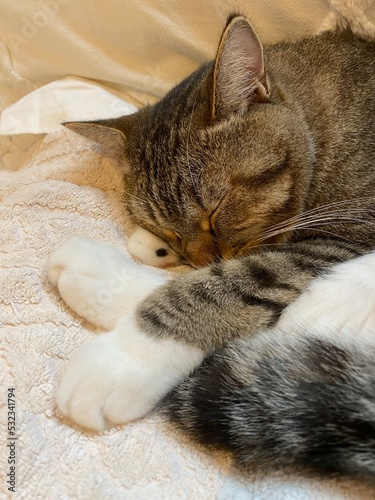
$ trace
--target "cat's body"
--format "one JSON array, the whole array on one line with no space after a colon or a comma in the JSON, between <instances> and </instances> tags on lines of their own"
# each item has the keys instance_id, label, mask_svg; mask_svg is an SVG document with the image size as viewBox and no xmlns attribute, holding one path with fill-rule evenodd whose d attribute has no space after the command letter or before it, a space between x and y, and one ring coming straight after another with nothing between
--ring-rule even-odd
<instances>
[{"instance_id":1,"label":"cat's body","mask_svg":"<svg viewBox=\"0 0 375 500\"><path fill-rule=\"evenodd\" d=\"M266 52L266 67L272 68L276 80L285 90L287 99L291 98L303 116L303 121L307 124L314 154L313 167L310 171L305 171L303 175L308 185L308 196L304 196L303 212L336 202L360 199L358 204L354 202L349 207L354 210L349 214L339 206L338 210L343 218L348 215L343 227L328 224L322 229L336 232L340 236L347 233L348 239L358 242L365 241L373 245L372 232L361 220L354 224L355 208L361 209L356 213L366 216L371 220L373 211L366 215L366 208L375 209L372 195L375 191L375 154L375 100L371 95L375 88L375 79L370 76L375 74L375 46L353 36L349 31L338 35L328 33L323 36L293 44L281 44ZM317 231L302 230L300 235L297 230L290 240L295 241L306 234L317 235Z\"/></svg>"},{"instance_id":2,"label":"cat's body","mask_svg":"<svg viewBox=\"0 0 375 500\"><path fill-rule=\"evenodd\" d=\"M110 251L86 242L71 242L51 258L50 276L69 305L87 319L115 329L103 339L93 339L74 356L63 380L58 397L60 409L81 424L100 429L110 422L125 422L145 414L207 355L213 358L176 392L169 406L172 416L204 441L233 449L242 461L258 460L271 467L283 462L316 470L375 478L373 366L374 338L363 334L364 349L351 340L342 346L336 335L344 326L322 321L316 334L309 332L319 312L304 322L300 313L296 327L284 323L285 347L277 330L251 338L262 329L273 327L286 307L305 291L310 281L336 264L375 249L373 215L375 208L375 45L358 39L349 33L325 35L293 44L282 44L266 49L264 58L261 43L245 18L236 15L228 21L214 63L208 63L170 92L161 102L130 117L69 125L72 129L112 148L113 152L127 157L122 164L126 189L125 206L134 223L167 241L174 251L199 269L170 281L143 300L134 313L127 300L131 285L113 296L113 304L103 306L95 299L103 286L119 289L108 281L128 264ZM352 327L371 331L364 318L372 319L372 304L356 313ZM344 420L353 419L353 402L358 398L366 409L348 431ZM364 393L360 395L354 365L363 358ZM319 406L326 399L334 398L335 411L326 416ZM293 453L280 436L289 432L297 440ZM319 421L314 440L309 442L307 428ZM86 394L90 379L97 379L96 393ZM283 393L290 404L277 409ZM331 294L321 286L317 293L327 298ZM351 403L340 403L346 389ZM262 440L262 426L266 425L269 438ZM332 427L338 414L342 413L343 421ZM300 374L306 365L306 378Z\"/></svg>"}]
</instances>

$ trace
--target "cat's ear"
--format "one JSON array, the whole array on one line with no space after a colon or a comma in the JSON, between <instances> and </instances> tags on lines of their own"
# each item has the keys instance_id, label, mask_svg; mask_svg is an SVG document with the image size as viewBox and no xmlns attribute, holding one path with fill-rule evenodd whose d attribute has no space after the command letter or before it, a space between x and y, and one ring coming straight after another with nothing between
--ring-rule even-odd
<instances>
[{"instance_id":1,"label":"cat's ear","mask_svg":"<svg viewBox=\"0 0 375 500\"><path fill-rule=\"evenodd\" d=\"M222 35L216 55L214 67L212 103L212 118L216 119L225 118L233 114L244 113L252 102L259 102L266 101L268 97L268 90L262 45L256 33L247 19L242 16L233 16L229 21Z\"/></svg>"},{"instance_id":2,"label":"cat's ear","mask_svg":"<svg viewBox=\"0 0 375 500\"><path fill-rule=\"evenodd\" d=\"M126 138L124 132L118 128L119 126L118 119L110 119L105 120L82 122L68 122L62 123L65 127L86 138L102 146L109 155L118 158L125 156L125 150Z\"/></svg>"}]
</instances>

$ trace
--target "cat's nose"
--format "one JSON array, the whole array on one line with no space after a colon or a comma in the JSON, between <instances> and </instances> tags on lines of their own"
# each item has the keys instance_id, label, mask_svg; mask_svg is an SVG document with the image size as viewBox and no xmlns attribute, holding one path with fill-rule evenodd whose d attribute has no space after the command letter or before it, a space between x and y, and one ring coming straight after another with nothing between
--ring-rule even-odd
<instances>
[{"instance_id":1,"label":"cat's nose","mask_svg":"<svg viewBox=\"0 0 375 500\"><path fill-rule=\"evenodd\" d=\"M203 233L191 240L186 246L184 254L189 261L194 265L198 267L206 266L212 262L219 254L217 247L212 237L209 233Z\"/></svg>"},{"instance_id":2,"label":"cat's nose","mask_svg":"<svg viewBox=\"0 0 375 500\"><path fill-rule=\"evenodd\" d=\"M203 232L188 243L187 244L184 253L184 257L195 266L200 267L208 265L213 262L218 262L223 259L230 258L230 256L226 249L223 245L216 242L212 236L207 232Z\"/></svg>"}]
</instances>

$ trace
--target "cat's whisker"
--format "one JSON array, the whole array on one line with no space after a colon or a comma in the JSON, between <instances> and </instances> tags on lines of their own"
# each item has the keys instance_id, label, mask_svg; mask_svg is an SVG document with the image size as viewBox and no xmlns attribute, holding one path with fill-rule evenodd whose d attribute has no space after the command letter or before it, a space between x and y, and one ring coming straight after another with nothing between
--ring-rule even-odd
<instances>
[{"instance_id":1,"label":"cat's whisker","mask_svg":"<svg viewBox=\"0 0 375 500\"><path fill-rule=\"evenodd\" d=\"M267 235L276 231L287 228L297 223L304 223L325 221L336 222L347 219L348 214L356 215L365 212L367 216L370 212L375 214L374 210L363 208L358 208L354 207L341 209L340 211L335 210L331 211L326 209L338 204L333 204L325 207L318 207L319 209L315 209L303 213L276 224L266 229L261 235Z\"/></svg>"},{"instance_id":2,"label":"cat's whisker","mask_svg":"<svg viewBox=\"0 0 375 500\"><path fill-rule=\"evenodd\" d=\"M368 196L370 197L353 198L345 200L342 200L335 202L330 203L325 205L321 205L312 209L308 210L302 213L308 213L318 211L321 209L327 208L336 207L347 204L360 203L364 201L374 200L375 196Z\"/></svg>"},{"instance_id":3,"label":"cat's whisker","mask_svg":"<svg viewBox=\"0 0 375 500\"><path fill-rule=\"evenodd\" d=\"M326 224L330 224L336 222L340 222L348 219L343 217L335 219L329 216L326 217L314 218L306 220L300 220L295 222L291 222L282 226L270 228L264 231L261 235L262 239L267 238L290 231L299 228L309 228L313 224L319 223Z\"/></svg>"},{"instance_id":4,"label":"cat's whisker","mask_svg":"<svg viewBox=\"0 0 375 500\"><path fill-rule=\"evenodd\" d=\"M143 203L147 203L147 201L146 200L139 197L127 191L123 191L123 193L127 196L132 197L134 199Z\"/></svg>"},{"instance_id":5,"label":"cat's whisker","mask_svg":"<svg viewBox=\"0 0 375 500\"><path fill-rule=\"evenodd\" d=\"M361 213L366 212L366 214L373 213L375 214L375 211L370 209L356 208L349 208L347 209L343 209L339 211L316 211L316 213L307 215L307 213L303 213L271 226L266 230L272 230L284 227L291 224L295 222L306 221L313 220L311 221L317 220L317 217L321 218L325 217L328 219L334 220L334 218L341 218L341 217L354 212Z\"/></svg>"},{"instance_id":6,"label":"cat's whisker","mask_svg":"<svg viewBox=\"0 0 375 500\"><path fill-rule=\"evenodd\" d=\"M327 230L312 226L313 227L309 227L309 230L327 234L334 236L336 238L338 238L351 243L353 243L355 242L351 239L343 236L339 234L332 231ZM297 228L297 230L302 229L304 228Z\"/></svg>"},{"instance_id":7,"label":"cat's whisker","mask_svg":"<svg viewBox=\"0 0 375 500\"><path fill-rule=\"evenodd\" d=\"M236 256L240 256L247 255L251 250L266 249L272 247L280 247L280 243L261 243L254 246L249 247L248 251L244 250L242 250L241 254L239 251L236 255ZM324 230L315 228L311 228L312 231L321 232L327 233L330 234L336 238L340 238L341 239L351 243L354 243L354 241L348 238L345 238L338 234L333 232L329 232Z\"/></svg>"},{"instance_id":8,"label":"cat's whisker","mask_svg":"<svg viewBox=\"0 0 375 500\"><path fill-rule=\"evenodd\" d=\"M284 228L268 232L266 231L261 234L261 240L265 240L269 238L274 237L287 232L292 231L305 229L312 230L316 229L317 226L327 226L334 223L356 223L367 224L375 226L375 222L368 221L367 219L342 217L335 220L328 218L326 220L322 219L317 219L314 221L302 221L296 224L288 226Z\"/></svg>"},{"instance_id":9,"label":"cat's whisker","mask_svg":"<svg viewBox=\"0 0 375 500\"><path fill-rule=\"evenodd\" d=\"M344 206L349 204L349 207L345 209L344 207L339 210L361 210L372 211L371 209L367 209L359 207L351 206L357 203L362 203L363 201L374 200L375 197L371 196L372 197L365 197L339 201L324 205L319 206L296 215L292 217L286 221L282 221L282 222L275 225L283 224L288 221L294 220L304 216L311 215L318 213L322 213L329 212L331 208L336 208Z\"/></svg>"},{"instance_id":10,"label":"cat's whisker","mask_svg":"<svg viewBox=\"0 0 375 500\"><path fill-rule=\"evenodd\" d=\"M320 228L313 227L309 227L309 230L323 233L332 235L336 238L339 238L350 243L355 243L354 241L332 231L325 230ZM256 245L252 245L248 250L251 251L251 249L256 249L274 247L279 247L281 243L261 243ZM237 254L241 255L245 255L247 253L246 248L242 247L242 248ZM305 229L303 228L296 228L297 230L301 229ZM283 233L278 233L281 234Z\"/></svg>"}]
</instances>

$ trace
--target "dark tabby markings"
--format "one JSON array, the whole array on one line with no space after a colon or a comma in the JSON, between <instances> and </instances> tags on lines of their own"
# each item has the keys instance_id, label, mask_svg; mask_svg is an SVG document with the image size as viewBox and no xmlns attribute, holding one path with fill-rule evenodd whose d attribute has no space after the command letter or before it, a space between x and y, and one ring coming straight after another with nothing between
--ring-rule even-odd
<instances>
[{"instance_id":1,"label":"dark tabby markings","mask_svg":"<svg viewBox=\"0 0 375 500\"><path fill-rule=\"evenodd\" d=\"M312 343L310 352L306 356L306 360L309 366L313 369L318 366L322 377L327 383L331 380L334 381L335 379L345 381L347 376L346 372L346 368L350 363L350 356L348 352L342 348L330 344L322 340L318 339L313 343Z\"/></svg>"},{"instance_id":2,"label":"dark tabby markings","mask_svg":"<svg viewBox=\"0 0 375 500\"><path fill-rule=\"evenodd\" d=\"M260 265L260 264L253 262L250 269L251 278L256 280L257 284L263 287L273 287L276 283L278 278L276 273L270 269Z\"/></svg>"},{"instance_id":3,"label":"dark tabby markings","mask_svg":"<svg viewBox=\"0 0 375 500\"><path fill-rule=\"evenodd\" d=\"M219 300L212 292L212 290L206 286L206 283L202 282L197 282L192 284L189 291L194 298L200 302L204 302L208 304L220 305Z\"/></svg>"},{"instance_id":4,"label":"dark tabby markings","mask_svg":"<svg viewBox=\"0 0 375 500\"><path fill-rule=\"evenodd\" d=\"M158 313L150 309L146 308L141 308L139 312L140 318L143 321L149 324L153 327L157 329L162 329L166 327L166 326Z\"/></svg>"},{"instance_id":5,"label":"dark tabby markings","mask_svg":"<svg viewBox=\"0 0 375 500\"><path fill-rule=\"evenodd\" d=\"M305 258L301 256L292 254L291 256L290 254L290 259L301 271L305 271L309 273L313 277L320 275L322 272L322 267L321 263L318 263L310 259L308 260Z\"/></svg>"},{"instance_id":6,"label":"dark tabby markings","mask_svg":"<svg viewBox=\"0 0 375 500\"><path fill-rule=\"evenodd\" d=\"M271 310L278 317L281 313L283 309L287 306L287 304L269 299L257 296L253 294L241 291L242 290L237 289L236 292L237 297L246 305L251 306L259 306Z\"/></svg>"},{"instance_id":7,"label":"dark tabby markings","mask_svg":"<svg viewBox=\"0 0 375 500\"><path fill-rule=\"evenodd\" d=\"M224 274L224 270L222 264L218 263L215 263L210 266L210 272L213 276L221 278Z\"/></svg>"},{"instance_id":8,"label":"dark tabby markings","mask_svg":"<svg viewBox=\"0 0 375 500\"><path fill-rule=\"evenodd\" d=\"M223 448L233 452L239 462L268 470L283 468L305 469L328 476L345 475L375 484L375 411L373 403L375 396L375 347L370 345L366 355L353 349L349 351L331 342L307 337L305 332L300 332L300 336L285 336L282 343L275 336L263 335L256 343L251 339L241 341L215 354L187 380L176 389L165 402L165 410L172 420L205 445ZM357 376L359 366L364 377Z\"/></svg>"},{"instance_id":9,"label":"dark tabby markings","mask_svg":"<svg viewBox=\"0 0 375 500\"><path fill-rule=\"evenodd\" d=\"M244 276L248 276L248 279L255 283L259 287L270 289L275 289L275 288L292 291L300 292L299 288L291 284L284 281L280 281L280 277L278 275L276 271L273 271L268 267L263 266L255 261L249 261L243 260L242 264L244 267Z\"/></svg>"}]
</instances>

